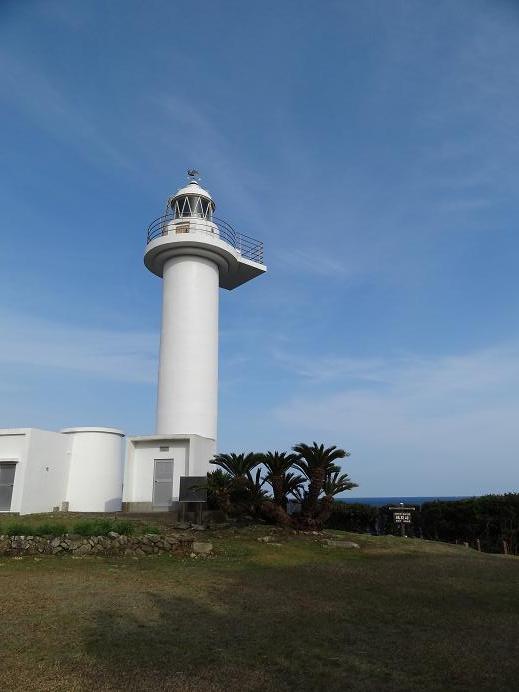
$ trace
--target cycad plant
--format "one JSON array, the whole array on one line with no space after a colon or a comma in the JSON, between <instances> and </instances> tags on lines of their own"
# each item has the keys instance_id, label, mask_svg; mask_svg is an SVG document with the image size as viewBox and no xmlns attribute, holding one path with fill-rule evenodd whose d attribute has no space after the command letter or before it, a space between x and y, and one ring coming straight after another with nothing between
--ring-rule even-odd
<instances>
[{"instance_id":1,"label":"cycad plant","mask_svg":"<svg viewBox=\"0 0 519 692\"><path fill-rule=\"evenodd\" d=\"M265 494L261 489L262 482L259 468L254 479L252 472L261 462L261 455L251 452L246 454L242 453L238 454L232 453L215 455L211 463L217 466L230 477L229 507L227 511L233 514L248 514L256 508Z\"/></svg>"},{"instance_id":2,"label":"cycad plant","mask_svg":"<svg viewBox=\"0 0 519 692\"><path fill-rule=\"evenodd\" d=\"M233 477L221 468L218 468L207 474L207 484L204 486L207 490L209 503L227 514L231 511L231 495L233 487Z\"/></svg>"},{"instance_id":3,"label":"cycad plant","mask_svg":"<svg viewBox=\"0 0 519 692\"><path fill-rule=\"evenodd\" d=\"M324 483L328 475L341 470L334 462L350 455L349 452L335 446L327 447L323 444L319 445L314 441L312 445L301 443L294 445L293 450L299 456L295 465L306 477L309 483L302 509L302 517L309 519L317 517L319 497L323 488Z\"/></svg>"},{"instance_id":4,"label":"cycad plant","mask_svg":"<svg viewBox=\"0 0 519 692\"><path fill-rule=\"evenodd\" d=\"M215 455L212 462L218 469L208 476L208 490L217 505L228 514L239 515L252 515L258 518L289 527L310 528L320 527L330 511L334 495L357 486L334 462L349 456L349 452L335 446L327 447L314 441L312 445L300 443L293 447L293 453L270 451L264 454L252 453L228 453ZM287 508L289 496L302 504L301 513L288 515ZM271 485L274 497L269 497L264 489L265 482Z\"/></svg>"},{"instance_id":5,"label":"cycad plant","mask_svg":"<svg viewBox=\"0 0 519 692\"><path fill-rule=\"evenodd\" d=\"M249 473L261 462L261 455L251 452L247 454L242 453L238 454L233 453L223 454L216 454L210 463L220 467L234 478L246 478Z\"/></svg>"},{"instance_id":6,"label":"cycad plant","mask_svg":"<svg viewBox=\"0 0 519 692\"><path fill-rule=\"evenodd\" d=\"M320 501L320 505L319 520L323 523L328 519L332 511L332 507L335 496L343 492L348 491L359 486L345 473L340 474L340 470L336 470L331 472L327 475L323 484L323 491L324 495Z\"/></svg>"},{"instance_id":7,"label":"cycad plant","mask_svg":"<svg viewBox=\"0 0 519 692\"><path fill-rule=\"evenodd\" d=\"M323 484L323 492L325 497L332 498L342 492L350 490L358 486L359 485L352 481L348 474L344 473L340 474L340 470L337 470L329 474L328 474Z\"/></svg>"},{"instance_id":8,"label":"cycad plant","mask_svg":"<svg viewBox=\"0 0 519 692\"><path fill-rule=\"evenodd\" d=\"M261 510L261 506L268 496L267 492L262 488L266 482L266 478L262 477L260 468L259 467L254 475L249 471L247 474L247 485L245 493L248 504L248 510L249 514L255 514Z\"/></svg>"},{"instance_id":9,"label":"cycad plant","mask_svg":"<svg viewBox=\"0 0 519 692\"><path fill-rule=\"evenodd\" d=\"M267 470L267 474L265 480L271 485L275 503L286 508L287 496L285 489L285 478L288 471L298 459L297 455L285 452L269 451L263 455L261 461Z\"/></svg>"}]
</instances>

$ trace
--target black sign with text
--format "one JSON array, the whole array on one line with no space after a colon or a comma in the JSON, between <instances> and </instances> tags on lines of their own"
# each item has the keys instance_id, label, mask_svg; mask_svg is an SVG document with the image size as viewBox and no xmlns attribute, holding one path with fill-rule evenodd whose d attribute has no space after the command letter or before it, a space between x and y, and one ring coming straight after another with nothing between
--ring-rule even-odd
<instances>
[{"instance_id":1,"label":"black sign with text","mask_svg":"<svg viewBox=\"0 0 519 692\"><path fill-rule=\"evenodd\" d=\"M180 478L179 502L196 502L203 503L207 501L207 477L205 476L198 477L194 476Z\"/></svg>"}]
</instances>

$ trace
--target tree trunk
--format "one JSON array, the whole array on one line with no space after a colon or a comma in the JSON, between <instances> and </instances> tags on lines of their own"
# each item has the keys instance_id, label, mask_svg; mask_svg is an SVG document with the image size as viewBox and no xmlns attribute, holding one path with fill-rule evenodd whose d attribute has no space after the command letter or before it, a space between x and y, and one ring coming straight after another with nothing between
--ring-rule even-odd
<instances>
[{"instance_id":1,"label":"tree trunk","mask_svg":"<svg viewBox=\"0 0 519 692\"><path fill-rule=\"evenodd\" d=\"M225 513L227 516L231 514L232 510L230 499L228 493L218 493L214 495L215 501L219 510Z\"/></svg>"},{"instance_id":2,"label":"tree trunk","mask_svg":"<svg viewBox=\"0 0 519 692\"><path fill-rule=\"evenodd\" d=\"M326 496L322 498L318 504L318 512L316 518L317 523L322 527L330 517L332 513L333 509L333 496Z\"/></svg>"},{"instance_id":3,"label":"tree trunk","mask_svg":"<svg viewBox=\"0 0 519 692\"><path fill-rule=\"evenodd\" d=\"M275 503L281 506L284 506L283 479L283 475L272 475L271 481Z\"/></svg>"},{"instance_id":4,"label":"tree trunk","mask_svg":"<svg viewBox=\"0 0 519 692\"><path fill-rule=\"evenodd\" d=\"M312 470L312 475L302 511L302 516L314 519L318 508L318 500L325 478L325 470L320 468L316 468Z\"/></svg>"},{"instance_id":5,"label":"tree trunk","mask_svg":"<svg viewBox=\"0 0 519 692\"><path fill-rule=\"evenodd\" d=\"M288 514L281 506L274 502L266 500L260 505L260 512L266 520L280 525L289 527L295 525L292 519Z\"/></svg>"}]
</instances>

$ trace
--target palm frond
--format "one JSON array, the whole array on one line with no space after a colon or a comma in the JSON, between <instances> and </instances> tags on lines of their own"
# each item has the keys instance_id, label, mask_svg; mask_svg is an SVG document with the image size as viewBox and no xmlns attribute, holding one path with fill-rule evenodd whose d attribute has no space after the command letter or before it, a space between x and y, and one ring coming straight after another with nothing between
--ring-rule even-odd
<instances>
[{"instance_id":1,"label":"palm frond","mask_svg":"<svg viewBox=\"0 0 519 692\"><path fill-rule=\"evenodd\" d=\"M261 463L261 455L251 452L247 454L242 453L238 454L234 453L228 453L216 454L211 461L211 463L218 466L234 477L241 477L245 476L257 466Z\"/></svg>"},{"instance_id":2,"label":"palm frond","mask_svg":"<svg viewBox=\"0 0 519 692\"><path fill-rule=\"evenodd\" d=\"M298 459L298 455L285 452L269 451L262 456L261 461L268 471L271 476L281 475L287 472Z\"/></svg>"},{"instance_id":3,"label":"palm frond","mask_svg":"<svg viewBox=\"0 0 519 692\"><path fill-rule=\"evenodd\" d=\"M350 456L350 453L336 446L325 447L324 443L319 445L314 441L312 446L302 442L294 445L293 450L303 460L304 460L309 468L325 468L330 466L336 460Z\"/></svg>"},{"instance_id":4,"label":"palm frond","mask_svg":"<svg viewBox=\"0 0 519 692\"><path fill-rule=\"evenodd\" d=\"M323 492L325 496L332 497L342 492L350 490L358 486L359 485L352 481L348 474L340 474L339 470L335 471L335 472L328 474L323 484Z\"/></svg>"}]
</instances>

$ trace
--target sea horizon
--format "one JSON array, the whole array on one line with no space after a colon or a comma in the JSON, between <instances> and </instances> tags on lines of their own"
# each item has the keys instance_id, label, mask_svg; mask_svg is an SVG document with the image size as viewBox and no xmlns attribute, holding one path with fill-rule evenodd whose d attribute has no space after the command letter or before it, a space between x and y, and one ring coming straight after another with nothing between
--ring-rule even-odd
<instances>
[{"instance_id":1,"label":"sea horizon","mask_svg":"<svg viewBox=\"0 0 519 692\"><path fill-rule=\"evenodd\" d=\"M336 501L347 504L364 504L374 506L396 505L403 503L406 505L420 505L426 502L439 501L454 501L476 497L475 495L455 496L442 496L438 495L432 496L407 496L363 497L356 497L352 498L345 496L337 497Z\"/></svg>"}]
</instances>

